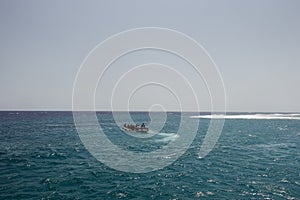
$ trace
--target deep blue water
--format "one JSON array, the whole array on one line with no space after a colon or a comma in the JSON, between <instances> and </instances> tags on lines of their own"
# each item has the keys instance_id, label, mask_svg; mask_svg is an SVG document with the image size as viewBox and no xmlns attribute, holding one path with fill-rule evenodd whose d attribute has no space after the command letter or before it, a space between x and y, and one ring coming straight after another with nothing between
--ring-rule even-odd
<instances>
[{"instance_id":1,"label":"deep blue water","mask_svg":"<svg viewBox=\"0 0 300 200\"><path fill-rule=\"evenodd\" d=\"M300 199L300 120L286 119L227 119L222 134L214 149L204 159L199 159L197 155L208 126L209 119L201 119L197 136L187 151L174 163L160 170L147 173L128 173L115 170L108 167L97 160L85 149L76 131L73 120L72 112L12 112L0 112L0 199L126 199L195 199L199 198L216 199ZM115 124L111 113L98 113L98 117L107 136L117 145L126 150L135 151L151 151L160 148L167 143L178 138L174 137L180 118L180 113L168 113L168 121L161 131L165 134L158 134L155 139L143 139L139 142L124 134ZM140 123L139 120L145 121L149 120L148 113L132 113L132 117Z\"/></svg>"}]
</instances>

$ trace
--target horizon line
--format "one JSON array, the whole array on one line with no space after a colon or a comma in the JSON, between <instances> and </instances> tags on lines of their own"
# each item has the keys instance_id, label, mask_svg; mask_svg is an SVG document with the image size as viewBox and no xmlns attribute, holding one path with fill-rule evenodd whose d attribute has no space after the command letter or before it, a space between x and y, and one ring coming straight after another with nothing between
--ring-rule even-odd
<instances>
[{"instance_id":1,"label":"horizon line","mask_svg":"<svg viewBox=\"0 0 300 200\"><path fill-rule=\"evenodd\" d=\"M187 113L226 113L224 114L229 113L300 113L300 111L224 111L194 111L190 110L182 111L178 110L158 111L138 110L114 110L116 111L108 110L63 110L65 109L57 110L53 110L49 109L41 110L42 109L36 110L22 109L18 110L14 109L0 109L0 112L149 112L147 113L154 112L160 112L158 113L164 112L168 112Z\"/></svg>"}]
</instances>

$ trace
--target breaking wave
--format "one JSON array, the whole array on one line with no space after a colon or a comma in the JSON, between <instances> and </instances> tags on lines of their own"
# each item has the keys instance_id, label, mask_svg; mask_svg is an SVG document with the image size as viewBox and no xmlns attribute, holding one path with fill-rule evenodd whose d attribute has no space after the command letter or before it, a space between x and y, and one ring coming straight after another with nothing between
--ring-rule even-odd
<instances>
[{"instance_id":1,"label":"breaking wave","mask_svg":"<svg viewBox=\"0 0 300 200\"><path fill-rule=\"evenodd\" d=\"M274 114L234 114L222 115L218 114L208 115L203 115L191 116L191 118L197 118L214 119L285 119L296 120L300 120L300 114L293 113L291 114L282 114L276 113Z\"/></svg>"}]
</instances>

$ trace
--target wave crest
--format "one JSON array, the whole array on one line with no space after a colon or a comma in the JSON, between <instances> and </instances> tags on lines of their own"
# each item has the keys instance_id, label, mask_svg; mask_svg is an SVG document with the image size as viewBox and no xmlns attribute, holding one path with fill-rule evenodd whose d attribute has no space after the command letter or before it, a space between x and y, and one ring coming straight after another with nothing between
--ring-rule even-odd
<instances>
[{"instance_id":1,"label":"wave crest","mask_svg":"<svg viewBox=\"0 0 300 200\"><path fill-rule=\"evenodd\" d=\"M277 113L273 114L234 114L224 115L218 114L208 115L204 115L190 116L190 118L196 118L215 119L285 119L300 120L300 114L293 113L291 114L284 114Z\"/></svg>"}]
</instances>

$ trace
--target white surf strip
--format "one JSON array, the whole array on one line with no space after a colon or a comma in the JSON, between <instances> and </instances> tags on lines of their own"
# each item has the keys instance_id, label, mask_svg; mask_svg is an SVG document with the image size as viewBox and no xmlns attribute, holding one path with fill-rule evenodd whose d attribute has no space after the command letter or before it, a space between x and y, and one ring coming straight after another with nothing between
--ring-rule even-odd
<instances>
[{"instance_id":1,"label":"white surf strip","mask_svg":"<svg viewBox=\"0 0 300 200\"><path fill-rule=\"evenodd\" d=\"M231 115L207 115L191 116L191 118L197 118L214 119L285 119L300 120L300 114L296 114L292 113L294 114L244 114L238 115L240 114L235 115L229 114Z\"/></svg>"}]
</instances>

